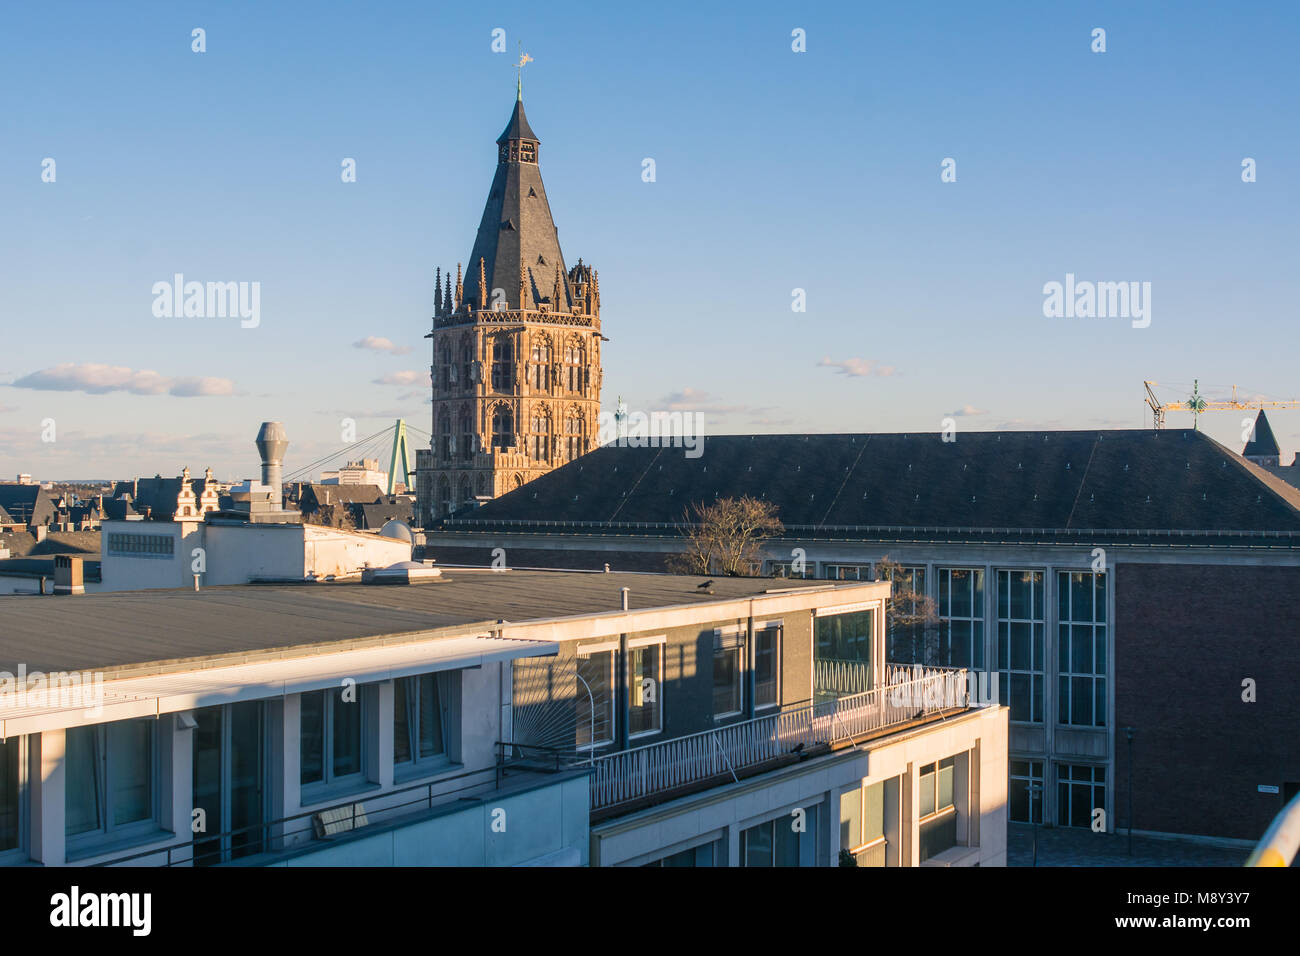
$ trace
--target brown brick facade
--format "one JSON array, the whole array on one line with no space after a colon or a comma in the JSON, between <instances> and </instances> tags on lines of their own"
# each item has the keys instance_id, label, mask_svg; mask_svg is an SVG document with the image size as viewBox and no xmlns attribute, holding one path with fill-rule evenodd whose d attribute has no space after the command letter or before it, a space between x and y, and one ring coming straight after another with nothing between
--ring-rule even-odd
<instances>
[{"instance_id":1,"label":"brown brick facade","mask_svg":"<svg viewBox=\"0 0 1300 956\"><path fill-rule=\"evenodd\" d=\"M1283 796L1259 793L1258 784L1278 786L1300 781L1300 568L1120 563L1116 569L1116 771L1114 804L1121 826L1126 824L1129 774L1124 725L1135 727L1133 793L1135 829L1257 839L1283 804ZM1243 680L1255 681L1256 701L1243 702Z\"/></svg>"}]
</instances>

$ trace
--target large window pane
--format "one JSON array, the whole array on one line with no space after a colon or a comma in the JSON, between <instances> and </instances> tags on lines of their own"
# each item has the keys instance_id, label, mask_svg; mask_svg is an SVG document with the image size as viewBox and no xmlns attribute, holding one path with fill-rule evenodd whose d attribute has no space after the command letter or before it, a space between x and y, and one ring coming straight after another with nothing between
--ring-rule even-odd
<instances>
[{"instance_id":1,"label":"large window pane","mask_svg":"<svg viewBox=\"0 0 1300 956\"><path fill-rule=\"evenodd\" d=\"M924 817L936 812L936 764L929 764L922 767L919 775L918 812L918 817Z\"/></svg>"},{"instance_id":2,"label":"large window pane","mask_svg":"<svg viewBox=\"0 0 1300 956\"><path fill-rule=\"evenodd\" d=\"M20 824L19 754L21 738L12 737L0 743L0 850L15 849L19 844Z\"/></svg>"},{"instance_id":3,"label":"large window pane","mask_svg":"<svg viewBox=\"0 0 1300 956\"><path fill-rule=\"evenodd\" d=\"M444 734L440 695L439 697L437 675L430 674L419 677L420 708L419 751L421 759L443 754L445 750Z\"/></svg>"},{"instance_id":4,"label":"large window pane","mask_svg":"<svg viewBox=\"0 0 1300 956\"><path fill-rule=\"evenodd\" d=\"M1044 667L1043 615L1044 611L1043 573L1034 571L998 570L998 666L1000 673L999 683L1002 702L1010 706L1012 721L1041 722L1043 703L1042 683Z\"/></svg>"},{"instance_id":5,"label":"large window pane","mask_svg":"<svg viewBox=\"0 0 1300 956\"><path fill-rule=\"evenodd\" d=\"M94 831L103 825L101 808L100 781L102 762L99 746L100 734L97 726L83 726L66 730L65 785L65 828L68 836Z\"/></svg>"},{"instance_id":6,"label":"large window pane","mask_svg":"<svg viewBox=\"0 0 1300 956\"><path fill-rule=\"evenodd\" d=\"M415 719L414 708L416 703L411 692L411 679L399 679L394 682L394 763L404 763L412 760L411 735Z\"/></svg>"},{"instance_id":7,"label":"large window pane","mask_svg":"<svg viewBox=\"0 0 1300 956\"><path fill-rule=\"evenodd\" d=\"M863 845L862 812L862 806L863 800L861 788L856 788L841 795L840 802L840 845L842 849L851 850Z\"/></svg>"},{"instance_id":8,"label":"large window pane","mask_svg":"<svg viewBox=\"0 0 1300 956\"><path fill-rule=\"evenodd\" d=\"M324 777L324 714L325 690L303 693L300 698L300 783L304 785L322 781Z\"/></svg>"},{"instance_id":9,"label":"large window pane","mask_svg":"<svg viewBox=\"0 0 1300 956\"><path fill-rule=\"evenodd\" d=\"M660 703L662 655L662 645L656 643L631 647L628 654L628 673L629 733L633 735L656 732L662 729L660 717Z\"/></svg>"},{"instance_id":10,"label":"large window pane","mask_svg":"<svg viewBox=\"0 0 1300 956\"><path fill-rule=\"evenodd\" d=\"M781 627L765 627L757 630L755 638L755 698L754 705L756 709L778 704L778 683Z\"/></svg>"},{"instance_id":11,"label":"large window pane","mask_svg":"<svg viewBox=\"0 0 1300 956\"><path fill-rule=\"evenodd\" d=\"M343 690L332 693L333 714L332 755L332 775L336 778L357 773L361 771L361 728L362 710L359 695L353 700L345 699Z\"/></svg>"},{"instance_id":12,"label":"large window pane","mask_svg":"<svg viewBox=\"0 0 1300 956\"><path fill-rule=\"evenodd\" d=\"M152 764L154 721L148 719L115 722L107 725L110 796L114 826L146 820L152 816L151 796L152 792Z\"/></svg>"}]
</instances>

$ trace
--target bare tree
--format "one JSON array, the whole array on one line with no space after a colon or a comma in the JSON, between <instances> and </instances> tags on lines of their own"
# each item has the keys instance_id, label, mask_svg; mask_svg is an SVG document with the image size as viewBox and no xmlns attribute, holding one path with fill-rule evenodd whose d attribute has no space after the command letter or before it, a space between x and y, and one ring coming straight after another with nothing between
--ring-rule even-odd
<instances>
[{"instance_id":1,"label":"bare tree","mask_svg":"<svg viewBox=\"0 0 1300 956\"><path fill-rule=\"evenodd\" d=\"M897 663L938 664L938 629L940 621L935 600L915 589L915 580L902 565L885 555L877 563L878 578L892 582L891 594L886 605L886 618L889 631L889 658Z\"/></svg>"},{"instance_id":2,"label":"bare tree","mask_svg":"<svg viewBox=\"0 0 1300 956\"><path fill-rule=\"evenodd\" d=\"M700 575L754 576L762 562L761 541L784 531L773 503L745 496L738 499L722 498L710 504L694 503L684 515L680 527L687 546L683 552L670 556L666 563L671 572Z\"/></svg>"}]
</instances>

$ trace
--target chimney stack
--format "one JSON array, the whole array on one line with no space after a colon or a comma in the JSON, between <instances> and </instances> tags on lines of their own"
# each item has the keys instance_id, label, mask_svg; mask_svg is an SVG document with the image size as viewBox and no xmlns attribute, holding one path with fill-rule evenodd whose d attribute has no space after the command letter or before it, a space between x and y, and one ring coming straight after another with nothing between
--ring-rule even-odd
<instances>
[{"instance_id":1,"label":"chimney stack","mask_svg":"<svg viewBox=\"0 0 1300 956\"><path fill-rule=\"evenodd\" d=\"M283 424L279 422L263 422L260 428L255 442L261 458L261 479L263 484L271 488L271 505L273 510L282 510L282 460L289 443Z\"/></svg>"}]
</instances>

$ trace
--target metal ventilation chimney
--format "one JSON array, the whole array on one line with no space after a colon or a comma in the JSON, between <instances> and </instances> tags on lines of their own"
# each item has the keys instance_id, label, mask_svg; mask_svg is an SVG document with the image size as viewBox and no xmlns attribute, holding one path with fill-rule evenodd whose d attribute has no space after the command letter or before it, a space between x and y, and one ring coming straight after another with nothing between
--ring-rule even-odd
<instances>
[{"instance_id":1,"label":"metal ventilation chimney","mask_svg":"<svg viewBox=\"0 0 1300 956\"><path fill-rule=\"evenodd\" d=\"M269 486L271 490L270 504L273 510L280 510L282 506L282 458L289 444L286 431L281 422L263 422L260 428L255 442L261 458L261 479L263 484Z\"/></svg>"}]
</instances>

